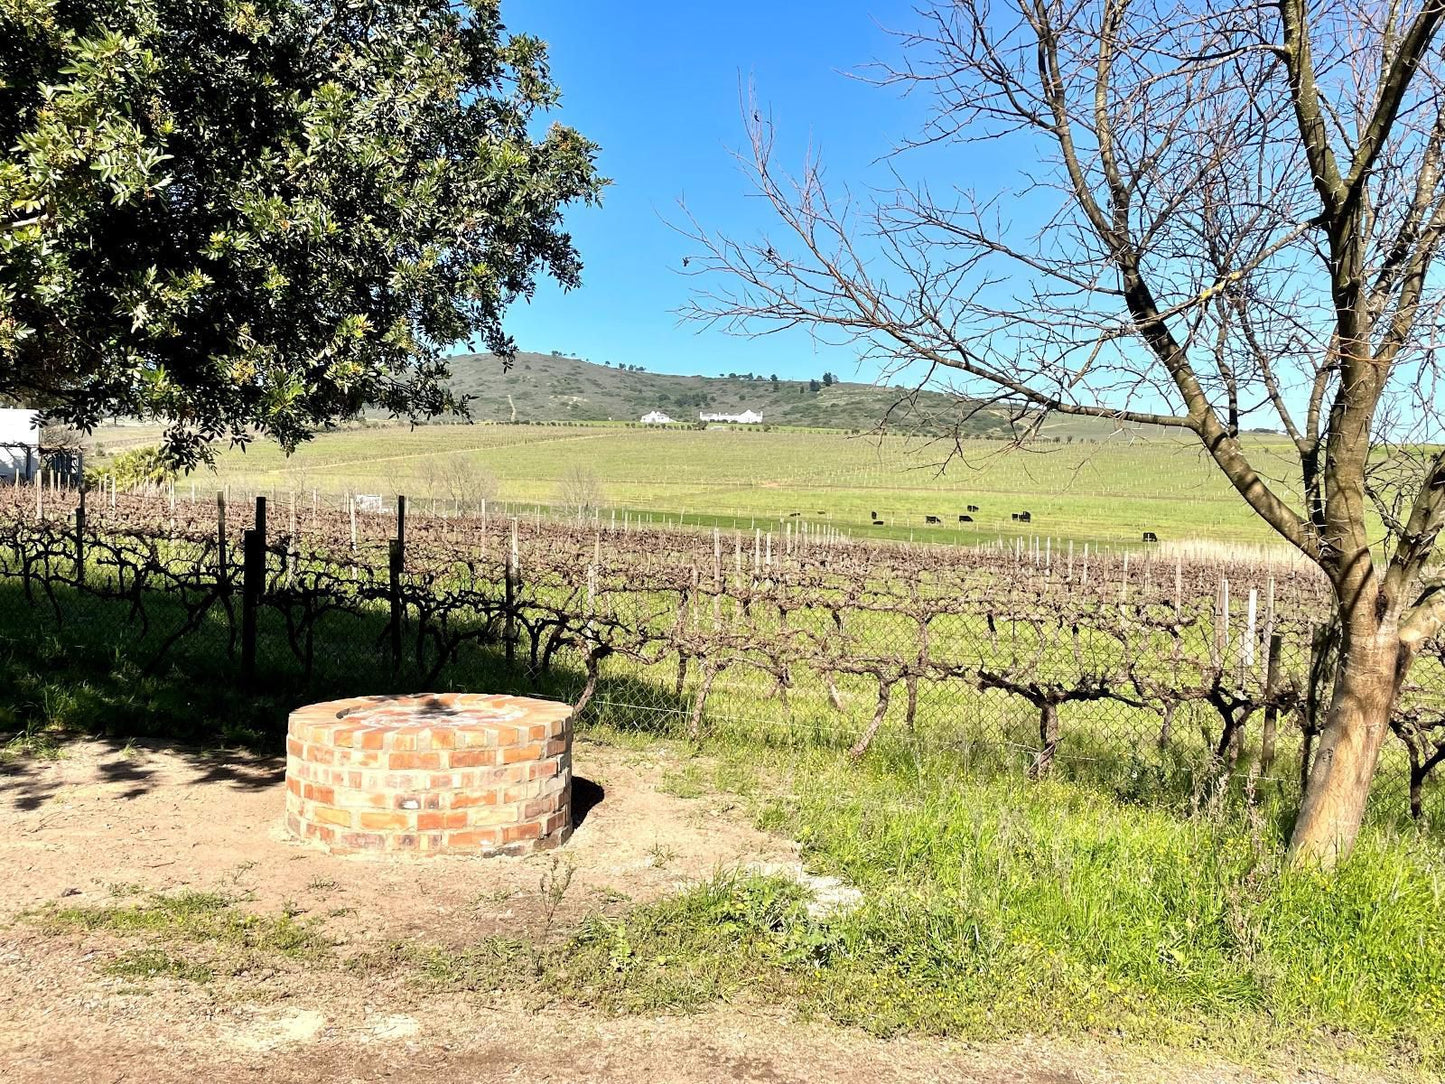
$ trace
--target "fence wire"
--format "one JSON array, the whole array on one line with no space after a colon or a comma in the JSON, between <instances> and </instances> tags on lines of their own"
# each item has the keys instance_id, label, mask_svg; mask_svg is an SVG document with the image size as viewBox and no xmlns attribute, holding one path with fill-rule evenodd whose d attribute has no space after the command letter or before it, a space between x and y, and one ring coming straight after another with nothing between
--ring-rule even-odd
<instances>
[{"instance_id":1,"label":"fence wire","mask_svg":"<svg viewBox=\"0 0 1445 1084\"><path fill-rule=\"evenodd\" d=\"M1327 703L1337 651L1328 593L1319 575L1298 565L1161 559L1147 552L1102 555L1050 543L976 550L857 541L785 523L776 531L658 530L627 522L467 514L364 513L354 504L177 500L174 494L86 494L27 485L0 492L0 633L11 642L48 637L51 667L79 666L82 651L122 653L141 681L188 679L298 703L334 695L459 688L538 693L578 702L580 721L701 739L716 734L779 746L826 745L861 756L874 746L942 754L961 770L1101 781L1123 800L1208 801L1224 790L1297 796ZM1445 666L1435 645L1418 662L1395 713L1376 803L1421 814L1431 771L1445 755Z\"/></svg>"}]
</instances>

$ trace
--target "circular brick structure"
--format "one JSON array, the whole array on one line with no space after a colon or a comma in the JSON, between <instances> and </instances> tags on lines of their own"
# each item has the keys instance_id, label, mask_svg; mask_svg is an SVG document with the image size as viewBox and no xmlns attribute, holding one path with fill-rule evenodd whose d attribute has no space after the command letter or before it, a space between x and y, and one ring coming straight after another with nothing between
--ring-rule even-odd
<instances>
[{"instance_id":1,"label":"circular brick structure","mask_svg":"<svg viewBox=\"0 0 1445 1084\"><path fill-rule=\"evenodd\" d=\"M339 853L388 854L520 854L560 845L571 832L571 707L553 701L496 695L449 693L355 698L305 706L291 714L288 727L286 821L290 833Z\"/></svg>"}]
</instances>

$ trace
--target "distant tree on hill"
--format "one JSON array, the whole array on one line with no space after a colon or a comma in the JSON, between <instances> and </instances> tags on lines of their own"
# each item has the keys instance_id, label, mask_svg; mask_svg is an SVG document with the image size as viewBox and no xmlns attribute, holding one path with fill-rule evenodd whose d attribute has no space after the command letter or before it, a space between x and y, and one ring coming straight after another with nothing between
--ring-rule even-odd
<instances>
[{"instance_id":1,"label":"distant tree on hill","mask_svg":"<svg viewBox=\"0 0 1445 1084\"><path fill-rule=\"evenodd\" d=\"M779 378L776 374L772 374L769 379L772 384L777 385L779 382Z\"/></svg>"},{"instance_id":2,"label":"distant tree on hill","mask_svg":"<svg viewBox=\"0 0 1445 1084\"><path fill-rule=\"evenodd\" d=\"M821 385L817 379L810 379L808 387L809 391L816 393L821 390Z\"/></svg>"},{"instance_id":3,"label":"distant tree on hill","mask_svg":"<svg viewBox=\"0 0 1445 1084\"><path fill-rule=\"evenodd\" d=\"M289 450L327 421L369 406L417 418L453 409L445 350L473 340L506 357L515 351L503 314L546 273L567 287L578 284L581 264L560 216L570 202L596 200L602 188L591 143L565 126L534 136L538 121L558 100L542 41L504 29L494 0L459 5L445 0L143 0L0 3L0 396L32 403L56 419L88 430L105 416L123 413L164 421L166 453L185 466L206 458L209 440L268 434Z\"/></svg>"},{"instance_id":4,"label":"distant tree on hill","mask_svg":"<svg viewBox=\"0 0 1445 1084\"><path fill-rule=\"evenodd\" d=\"M822 383L825 387L829 387L834 383L836 378L834 376L831 372L825 372L822 377Z\"/></svg>"}]
</instances>

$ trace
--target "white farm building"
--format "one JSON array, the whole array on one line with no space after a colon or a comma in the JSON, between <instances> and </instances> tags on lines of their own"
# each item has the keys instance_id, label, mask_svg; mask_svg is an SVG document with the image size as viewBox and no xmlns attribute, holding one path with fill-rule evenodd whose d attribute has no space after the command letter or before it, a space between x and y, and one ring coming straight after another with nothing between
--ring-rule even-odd
<instances>
[{"instance_id":1,"label":"white farm building","mask_svg":"<svg viewBox=\"0 0 1445 1084\"><path fill-rule=\"evenodd\" d=\"M0 408L0 480L13 481L17 478L28 481L40 467L39 445L40 431L37 410L14 408Z\"/></svg>"},{"instance_id":2,"label":"white farm building","mask_svg":"<svg viewBox=\"0 0 1445 1084\"><path fill-rule=\"evenodd\" d=\"M650 425L659 425L674 424L674 419L665 413L660 411L654 410L642 416L640 420L641 424Z\"/></svg>"},{"instance_id":3,"label":"white farm building","mask_svg":"<svg viewBox=\"0 0 1445 1084\"><path fill-rule=\"evenodd\" d=\"M701 422L715 422L745 424L759 424L763 422L763 416L759 413L751 410L747 410L739 414L730 414L711 412L700 412L698 417Z\"/></svg>"}]
</instances>

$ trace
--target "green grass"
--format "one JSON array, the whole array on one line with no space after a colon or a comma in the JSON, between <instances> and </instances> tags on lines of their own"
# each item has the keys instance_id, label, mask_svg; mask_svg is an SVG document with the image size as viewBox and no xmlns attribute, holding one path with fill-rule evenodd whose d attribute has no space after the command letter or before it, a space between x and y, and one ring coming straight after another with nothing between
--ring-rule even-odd
<instances>
[{"instance_id":1,"label":"green grass","mask_svg":"<svg viewBox=\"0 0 1445 1084\"><path fill-rule=\"evenodd\" d=\"M855 768L834 754L797 752L776 760L738 743L723 746L720 781L749 795L761 823L802 839L810 867L841 876L864 891L864 903L848 912L811 920L791 883L729 875L615 921L594 921L577 934L557 963L562 988L584 1002L627 1013L688 1010L746 995L884 1035L919 1032L982 1040L1026 1033L1107 1034L1260 1060L1286 1048L1373 1065L1405 1065L1428 1075L1445 1065L1445 960L1436 949L1445 935L1445 867L1437 848L1414 836L1371 831L1349 863L1332 877L1280 868L1284 811L1231 809L1189 819L1129 804L1085 785L1057 783L1031 785L963 776L947 761L884 753Z\"/></svg>"},{"instance_id":2,"label":"green grass","mask_svg":"<svg viewBox=\"0 0 1445 1084\"><path fill-rule=\"evenodd\" d=\"M68 930L101 931L124 937L146 937L168 947L178 940L215 945L246 952L301 958L317 956L327 950L329 943L313 924L299 922L293 914L259 915L237 907L237 901L222 894L186 891L171 895L153 894L140 899L97 906L51 906L29 913L27 918L53 933ZM126 966L139 966L132 957Z\"/></svg>"},{"instance_id":3,"label":"green grass","mask_svg":"<svg viewBox=\"0 0 1445 1084\"><path fill-rule=\"evenodd\" d=\"M227 484L235 491L297 492L304 512L313 489L332 496L349 492L398 493L445 508L472 490L454 476L485 478L492 498L522 509L558 501L566 473L580 466L599 480L605 518L640 515L654 520L781 531L785 523L827 526L871 537L972 545L1035 535L1078 544L1138 545L1143 531L1154 530L1164 542L1198 539L1265 544L1278 542L1193 443L1173 437L1051 444L1010 451L995 441L965 441L965 461L954 460L940 473L948 448L916 440L801 431L660 431L603 426L479 426L353 429L320 436L288 459L270 445L220 453L215 474L200 474L177 487L186 496L192 481L201 495ZM1264 475L1289 478L1289 446L1280 438L1248 438ZM971 525L957 522L970 503L980 506ZM1015 524L1011 514L1030 510L1032 524ZM942 525L926 525L929 514L942 518ZM886 526L870 524L875 511Z\"/></svg>"},{"instance_id":4,"label":"green grass","mask_svg":"<svg viewBox=\"0 0 1445 1084\"><path fill-rule=\"evenodd\" d=\"M213 969L207 965L195 963L183 957L159 948L149 948L124 952L103 966L101 972L109 976L137 980L165 978L198 983L209 983L214 976Z\"/></svg>"}]
</instances>

